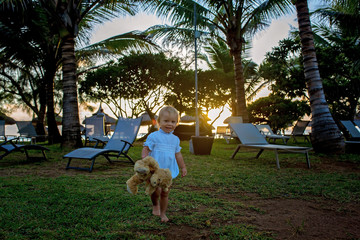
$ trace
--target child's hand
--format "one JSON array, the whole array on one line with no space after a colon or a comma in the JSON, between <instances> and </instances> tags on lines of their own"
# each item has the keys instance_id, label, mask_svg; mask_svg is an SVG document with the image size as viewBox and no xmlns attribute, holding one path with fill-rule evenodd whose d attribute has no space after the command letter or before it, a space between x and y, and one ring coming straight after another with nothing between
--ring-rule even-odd
<instances>
[{"instance_id":1,"label":"child's hand","mask_svg":"<svg viewBox=\"0 0 360 240\"><path fill-rule=\"evenodd\" d=\"M187 174L187 169L186 168L182 168L182 175L180 176L185 177Z\"/></svg>"}]
</instances>

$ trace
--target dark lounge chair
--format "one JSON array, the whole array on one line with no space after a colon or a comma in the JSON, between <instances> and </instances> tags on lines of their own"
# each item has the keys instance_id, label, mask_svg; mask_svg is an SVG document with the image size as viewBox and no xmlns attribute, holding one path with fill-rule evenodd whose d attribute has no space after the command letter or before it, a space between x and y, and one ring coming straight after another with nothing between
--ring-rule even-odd
<instances>
[{"instance_id":1,"label":"dark lounge chair","mask_svg":"<svg viewBox=\"0 0 360 240\"><path fill-rule=\"evenodd\" d=\"M29 153L27 152L30 150L38 150L42 152L43 158L43 159L47 160L47 158L45 152L46 150L50 150L49 149L40 145L34 144L19 144L15 143L20 139L18 138L13 138L15 139L8 140L0 144L0 151L3 152L1 156L0 154L0 159L1 159L10 154L14 152L25 152L27 159L28 160L33 159L38 157L30 157Z\"/></svg>"},{"instance_id":2,"label":"dark lounge chair","mask_svg":"<svg viewBox=\"0 0 360 240\"><path fill-rule=\"evenodd\" d=\"M68 162L66 168L67 169L88 170L86 171L92 172L95 160L98 156L102 155L111 163L114 161L109 158L112 157L117 157L115 158L123 157L127 158L131 163L134 163L133 159L128 155L128 151L132 146L132 144L135 140L139 130L141 122L141 117L136 119L124 118L119 118L114 132L112 136L103 149L87 147L80 148L73 151L63 156L64 158L68 158ZM80 159L91 160L91 166L88 168L70 166L71 161L73 158Z\"/></svg>"}]
</instances>

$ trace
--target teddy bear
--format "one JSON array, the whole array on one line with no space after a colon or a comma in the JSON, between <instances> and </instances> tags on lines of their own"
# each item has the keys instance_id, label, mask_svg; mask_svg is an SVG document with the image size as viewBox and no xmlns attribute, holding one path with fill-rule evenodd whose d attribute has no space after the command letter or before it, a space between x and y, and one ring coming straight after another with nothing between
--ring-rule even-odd
<instances>
[{"instance_id":1,"label":"teddy bear","mask_svg":"<svg viewBox=\"0 0 360 240\"><path fill-rule=\"evenodd\" d=\"M159 169L159 166L156 160L149 156L135 162L134 169L135 173L126 183L128 192L135 195L137 193L138 189L138 185L145 181L148 181L152 175L155 171L155 170Z\"/></svg>"},{"instance_id":2,"label":"teddy bear","mask_svg":"<svg viewBox=\"0 0 360 240\"><path fill-rule=\"evenodd\" d=\"M134 169L135 173L126 183L128 192L135 195L138 191L138 185L145 181L146 185L146 194L151 195L155 190L159 186L167 191L170 186L172 182L172 178L171 173L169 169L161 169L155 159L149 156L135 162Z\"/></svg>"}]
</instances>

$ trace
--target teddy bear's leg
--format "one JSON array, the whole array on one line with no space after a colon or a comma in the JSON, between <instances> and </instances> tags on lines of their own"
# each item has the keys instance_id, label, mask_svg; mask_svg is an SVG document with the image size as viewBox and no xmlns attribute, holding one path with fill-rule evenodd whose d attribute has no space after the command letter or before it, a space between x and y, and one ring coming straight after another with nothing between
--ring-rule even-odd
<instances>
[{"instance_id":1,"label":"teddy bear's leg","mask_svg":"<svg viewBox=\"0 0 360 240\"><path fill-rule=\"evenodd\" d=\"M137 194L138 189L138 185L143 182L143 180L139 178L139 176L135 174L136 175L134 175L126 182L127 186L127 188L128 192L135 195L136 194Z\"/></svg>"},{"instance_id":2,"label":"teddy bear's leg","mask_svg":"<svg viewBox=\"0 0 360 240\"><path fill-rule=\"evenodd\" d=\"M154 193L157 187L153 187L151 184L147 184L146 188L145 193L150 196Z\"/></svg>"}]
</instances>

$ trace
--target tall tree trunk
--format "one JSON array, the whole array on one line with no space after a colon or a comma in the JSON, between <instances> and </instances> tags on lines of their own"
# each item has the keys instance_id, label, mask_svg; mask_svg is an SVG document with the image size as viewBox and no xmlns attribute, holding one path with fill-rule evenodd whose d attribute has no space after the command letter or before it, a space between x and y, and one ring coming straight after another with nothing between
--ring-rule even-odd
<instances>
[{"instance_id":1,"label":"tall tree trunk","mask_svg":"<svg viewBox=\"0 0 360 240\"><path fill-rule=\"evenodd\" d=\"M44 79L45 77L46 87L46 97L47 113L46 113L48 128L48 140L49 144L61 143L61 136L58 128L57 127L56 118L55 120L54 101L54 78L56 70L56 64L53 64L53 60L48 62L51 63L46 66L45 74Z\"/></svg>"},{"instance_id":2,"label":"tall tree trunk","mask_svg":"<svg viewBox=\"0 0 360 240\"><path fill-rule=\"evenodd\" d=\"M63 38L62 54L63 60L63 121L62 137L63 137L62 147L68 147L75 148L82 147L82 143L81 139L80 130L79 111L78 104L77 85L76 72L76 63L74 47L75 43L74 38L75 37L69 36Z\"/></svg>"},{"instance_id":3,"label":"tall tree trunk","mask_svg":"<svg viewBox=\"0 0 360 240\"><path fill-rule=\"evenodd\" d=\"M38 88L39 94L38 93L39 103L39 107L38 111L34 111L37 117L36 125L35 128L37 135L40 135L40 137L37 137L36 141L44 141L46 140L45 135L46 135L45 128L45 123L46 103L46 89L44 83L44 79L41 79L41 81L39 84L39 90ZM34 107L36 108L36 103Z\"/></svg>"},{"instance_id":4,"label":"tall tree trunk","mask_svg":"<svg viewBox=\"0 0 360 240\"><path fill-rule=\"evenodd\" d=\"M39 110L37 113L37 119L35 129L38 136L39 134L39 137L37 137L36 141L46 141L45 134L46 136L45 127L45 119L46 105L45 92L45 88L41 87L40 90L44 93L40 93L39 95L39 99L40 105Z\"/></svg>"},{"instance_id":5,"label":"tall tree trunk","mask_svg":"<svg viewBox=\"0 0 360 240\"><path fill-rule=\"evenodd\" d=\"M246 106L245 87L245 83L243 71L242 60L241 49L233 51L232 50L234 62L235 80L235 94L236 96L235 101L236 111L236 116L241 116L243 120L244 124L249 122L249 118Z\"/></svg>"},{"instance_id":6,"label":"tall tree trunk","mask_svg":"<svg viewBox=\"0 0 360 240\"><path fill-rule=\"evenodd\" d=\"M295 4L297 12L303 58L304 71L308 93L309 94L312 117L312 128L311 141L315 151L321 153L339 153L344 151L345 144L343 137L330 112L325 97L318 67L312 30L310 20L307 0L296 0Z\"/></svg>"}]
</instances>

